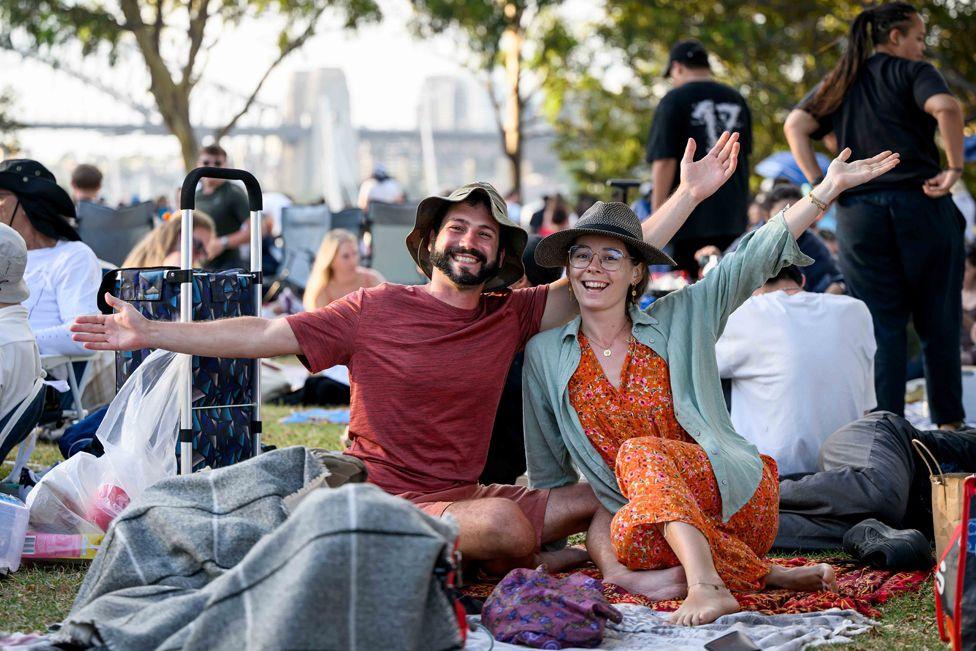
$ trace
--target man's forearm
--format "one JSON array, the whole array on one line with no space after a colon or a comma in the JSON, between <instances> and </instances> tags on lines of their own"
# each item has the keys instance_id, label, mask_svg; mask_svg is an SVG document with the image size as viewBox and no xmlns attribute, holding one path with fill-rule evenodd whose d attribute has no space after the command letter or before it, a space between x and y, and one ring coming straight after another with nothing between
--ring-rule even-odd
<instances>
[{"instance_id":1,"label":"man's forearm","mask_svg":"<svg viewBox=\"0 0 976 651\"><path fill-rule=\"evenodd\" d=\"M685 188L679 185L673 194L642 223L642 232L644 240L649 244L660 249L667 245L680 228L686 221L698 203Z\"/></svg>"},{"instance_id":2,"label":"man's forearm","mask_svg":"<svg viewBox=\"0 0 976 651\"><path fill-rule=\"evenodd\" d=\"M651 170L652 186L651 209L652 213L656 211L664 204L673 185L678 163L677 159L661 159L653 161Z\"/></svg>"},{"instance_id":3,"label":"man's forearm","mask_svg":"<svg viewBox=\"0 0 976 651\"><path fill-rule=\"evenodd\" d=\"M182 323L151 321L148 328L149 347L202 356L236 358L256 358L301 353L288 324L281 320L271 320L255 317L239 317L214 321Z\"/></svg>"}]
</instances>

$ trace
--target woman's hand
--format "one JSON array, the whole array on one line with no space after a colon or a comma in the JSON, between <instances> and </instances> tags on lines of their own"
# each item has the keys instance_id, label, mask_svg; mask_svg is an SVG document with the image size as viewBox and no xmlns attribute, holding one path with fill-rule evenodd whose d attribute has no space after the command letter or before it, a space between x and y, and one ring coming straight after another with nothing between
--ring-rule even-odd
<instances>
[{"instance_id":1,"label":"woman's hand","mask_svg":"<svg viewBox=\"0 0 976 651\"><path fill-rule=\"evenodd\" d=\"M845 148L829 165L823 184L829 186L834 196L828 197L817 197L823 201L828 202L844 191L862 184L875 178L893 169L900 161L900 154L886 150L871 158L851 162L847 162L852 153L850 148Z\"/></svg>"},{"instance_id":2,"label":"woman's hand","mask_svg":"<svg viewBox=\"0 0 976 651\"><path fill-rule=\"evenodd\" d=\"M680 163L680 183L696 202L700 202L710 196L729 179L736 169L739 150L739 134L725 131L709 152L700 160L694 161L696 146L694 139L689 139L683 156Z\"/></svg>"}]
</instances>

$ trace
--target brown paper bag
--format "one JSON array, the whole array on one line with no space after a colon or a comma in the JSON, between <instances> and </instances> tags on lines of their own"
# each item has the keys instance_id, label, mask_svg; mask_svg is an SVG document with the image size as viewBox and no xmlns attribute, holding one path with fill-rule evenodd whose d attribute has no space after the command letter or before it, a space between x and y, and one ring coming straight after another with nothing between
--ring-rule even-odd
<instances>
[{"instance_id":1,"label":"brown paper bag","mask_svg":"<svg viewBox=\"0 0 976 651\"><path fill-rule=\"evenodd\" d=\"M964 495L963 491L965 479L974 473L943 473L937 460L932 452L919 439L913 439L912 443L929 472L932 485L932 501L933 525L936 544L936 559L941 559L944 551L948 546L952 536L962 520Z\"/></svg>"}]
</instances>

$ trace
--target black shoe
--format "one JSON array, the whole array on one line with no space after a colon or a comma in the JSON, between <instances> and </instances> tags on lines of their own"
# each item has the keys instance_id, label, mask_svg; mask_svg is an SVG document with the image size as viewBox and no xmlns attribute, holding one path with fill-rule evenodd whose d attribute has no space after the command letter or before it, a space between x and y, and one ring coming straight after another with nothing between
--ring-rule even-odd
<instances>
[{"instance_id":1,"label":"black shoe","mask_svg":"<svg viewBox=\"0 0 976 651\"><path fill-rule=\"evenodd\" d=\"M934 564L930 543L920 531L913 529L897 530L886 525L875 519L866 519L848 530L843 539L844 551L856 559L877 568L888 569L930 569Z\"/></svg>"}]
</instances>

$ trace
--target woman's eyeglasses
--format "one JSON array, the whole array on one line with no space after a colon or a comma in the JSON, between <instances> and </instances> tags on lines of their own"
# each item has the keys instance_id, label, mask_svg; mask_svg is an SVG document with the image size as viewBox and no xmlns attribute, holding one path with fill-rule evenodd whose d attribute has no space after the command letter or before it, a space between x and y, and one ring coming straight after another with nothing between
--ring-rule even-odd
<instances>
[{"instance_id":1,"label":"woman's eyeglasses","mask_svg":"<svg viewBox=\"0 0 976 651\"><path fill-rule=\"evenodd\" d=\"M220 159L202 159L200 162L201 166L208 167L223 167L224 161Z\"/></svg>"},{"instance_id":2,"label":"woman's eyeglasses","mask_svg":"<svg viewBox=\"0 0 976 651\"><path fill-rule=\"evenodd\" d=\"M568 254L570 266L577 269L584 269L590 266L592 260L595 254L592 249L586 246L579 245L575 245L569 248ZM615 271L620 268L623 260L631 257L619 251L612 249L606 249L599 256L599 263L602 268L607 271Z\"/></svg>"}]
</instances>

